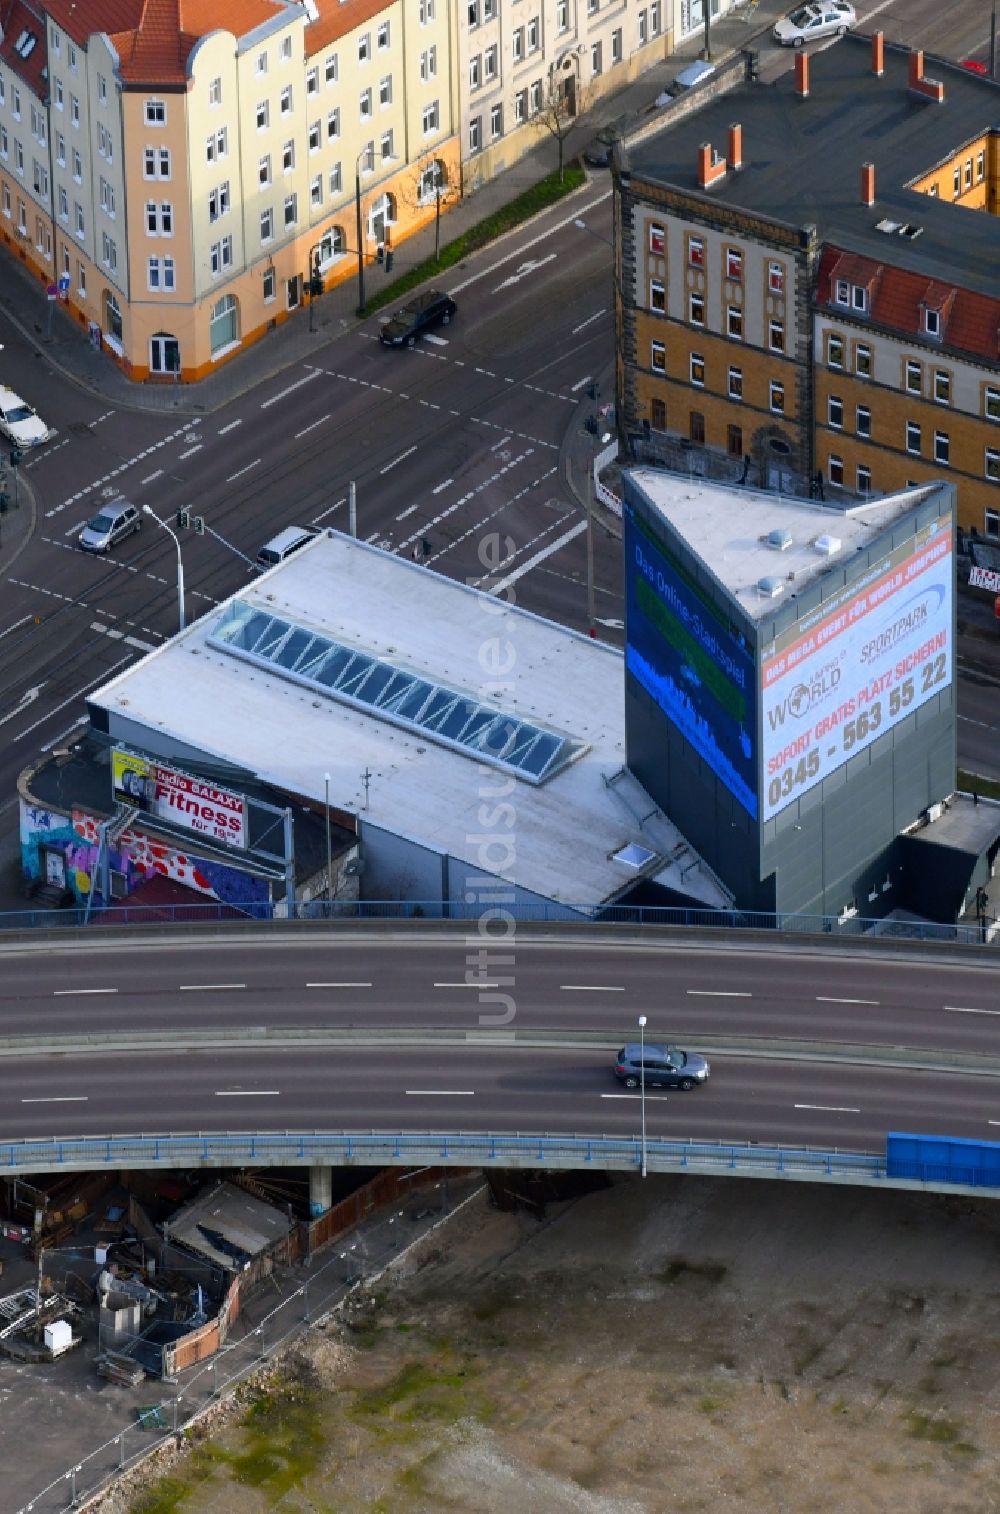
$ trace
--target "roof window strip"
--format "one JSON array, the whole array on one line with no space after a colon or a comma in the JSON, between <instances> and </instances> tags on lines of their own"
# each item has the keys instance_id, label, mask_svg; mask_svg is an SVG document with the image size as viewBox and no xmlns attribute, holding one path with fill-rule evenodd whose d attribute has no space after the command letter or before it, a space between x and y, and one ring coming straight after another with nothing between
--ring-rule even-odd
<instances>
[{"instance_id":1,"label":"roof window strip","mask_svg":"<svg viewBox=\"0 0 1000 1514\"><path fill-rule=\"evenodd\" d=\"M336 682L337 690L349 697L363 700L362 688L378 664L362 653L355 653Z\"/></svg>"}]
</instances>

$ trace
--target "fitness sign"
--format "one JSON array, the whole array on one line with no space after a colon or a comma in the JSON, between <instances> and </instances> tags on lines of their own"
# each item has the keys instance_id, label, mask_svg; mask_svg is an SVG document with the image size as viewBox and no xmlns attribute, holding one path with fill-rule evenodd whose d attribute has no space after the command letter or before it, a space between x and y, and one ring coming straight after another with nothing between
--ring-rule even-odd
<instances>
[{"instance_id":1,"label":"fitness sign","mask_svg":"<svg viewBox=\"0 0 1000 1514\"><path fill-rule=\"evenodd\" d=\"M761 664L762 742L762 819L771 818L949 685L952 679L953 573L951 532L946 521L940 521L912 545L887 560L861 589L854 586L834 601L825 603L811 624L797 624Z\"/></svg>"}]
</instances>

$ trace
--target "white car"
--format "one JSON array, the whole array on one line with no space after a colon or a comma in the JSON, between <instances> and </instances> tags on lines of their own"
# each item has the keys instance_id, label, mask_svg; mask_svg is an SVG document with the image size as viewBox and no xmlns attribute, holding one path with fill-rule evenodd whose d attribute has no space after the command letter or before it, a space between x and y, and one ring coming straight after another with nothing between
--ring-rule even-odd
<instances>
[{"instance_id":1,"label":"white car","mask_svg":"<svg viewBox=\"0 0 1000 1514\"><path fill-rule=\"evenodd\" d=\"M49 439L51 431L40 418L31 406L9 388L0 388L0 430L17 446L23 448L35 446Z\"/></svg>"},{"instance_id":2,"label":"white car","mask_svg":"<svg viewBox=\"0 0 1000 1514\"><path fill-rule=\"evenodd\" d=\"M857 15L853 5L846 0L814 0L814 2L803 6L775 24L772 35L775 41L783 46L801 47L806 43L834 36L842 36L856 25Z\"/></svg>"}]
</instances>

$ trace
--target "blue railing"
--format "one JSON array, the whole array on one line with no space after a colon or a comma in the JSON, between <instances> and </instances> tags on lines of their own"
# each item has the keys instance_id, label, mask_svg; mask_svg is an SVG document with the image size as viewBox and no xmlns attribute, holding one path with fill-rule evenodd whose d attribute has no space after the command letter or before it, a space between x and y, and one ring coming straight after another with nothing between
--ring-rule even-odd
<instances>
[{"instance_id":1,"label":"blue railing","mask_svg":"<svg viewBox=\"0 0 1000 1514\"><path fill-rule=\"evenodd\" d=\"M983 944L993 920L958 926L931 923L888 921L883 919L751 911L629 905L549 905L539 903L505 905L505 910L516 923L534 924L595 922L631 926L664 926L775 931L785 933L845 936L869 935L967 945ZM69 928L100 925L113 927L261 922L278 919L273 905L257 901L245 904L211 902L174 905L93 905L88 914L84 907L0 912L0 931ZM476 924L486 907L453 903L445 907L438 901L315 901L297 906L296 919L337 923L428 920Z\"/></svg>"}]
</instances>

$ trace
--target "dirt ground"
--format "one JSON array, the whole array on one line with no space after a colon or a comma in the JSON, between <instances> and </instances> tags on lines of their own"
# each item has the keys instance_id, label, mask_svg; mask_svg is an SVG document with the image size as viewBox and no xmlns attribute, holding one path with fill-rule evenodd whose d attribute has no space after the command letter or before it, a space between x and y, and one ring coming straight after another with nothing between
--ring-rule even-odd
<instances>
[{"instance_id":1,"label":"dirt ground","mask_svg":"<svg viewBox=\"0 0 1000 1514\"><path fill-rule=\"evenodd\" d=\"M983 1514L1000 1508L997 1342L1000 1331L1000 1205L954 1198L754 1181L665 1178L635 1179L550 1210L545 1220L498 1213L479 1197L392 1274L293 1350L230 1418L197 1435L160 1481L120 1490L104 1507L111 1514L438 1514L675 1514L732 1509L744 1514Z\"/></svg>"}]
</instances>

